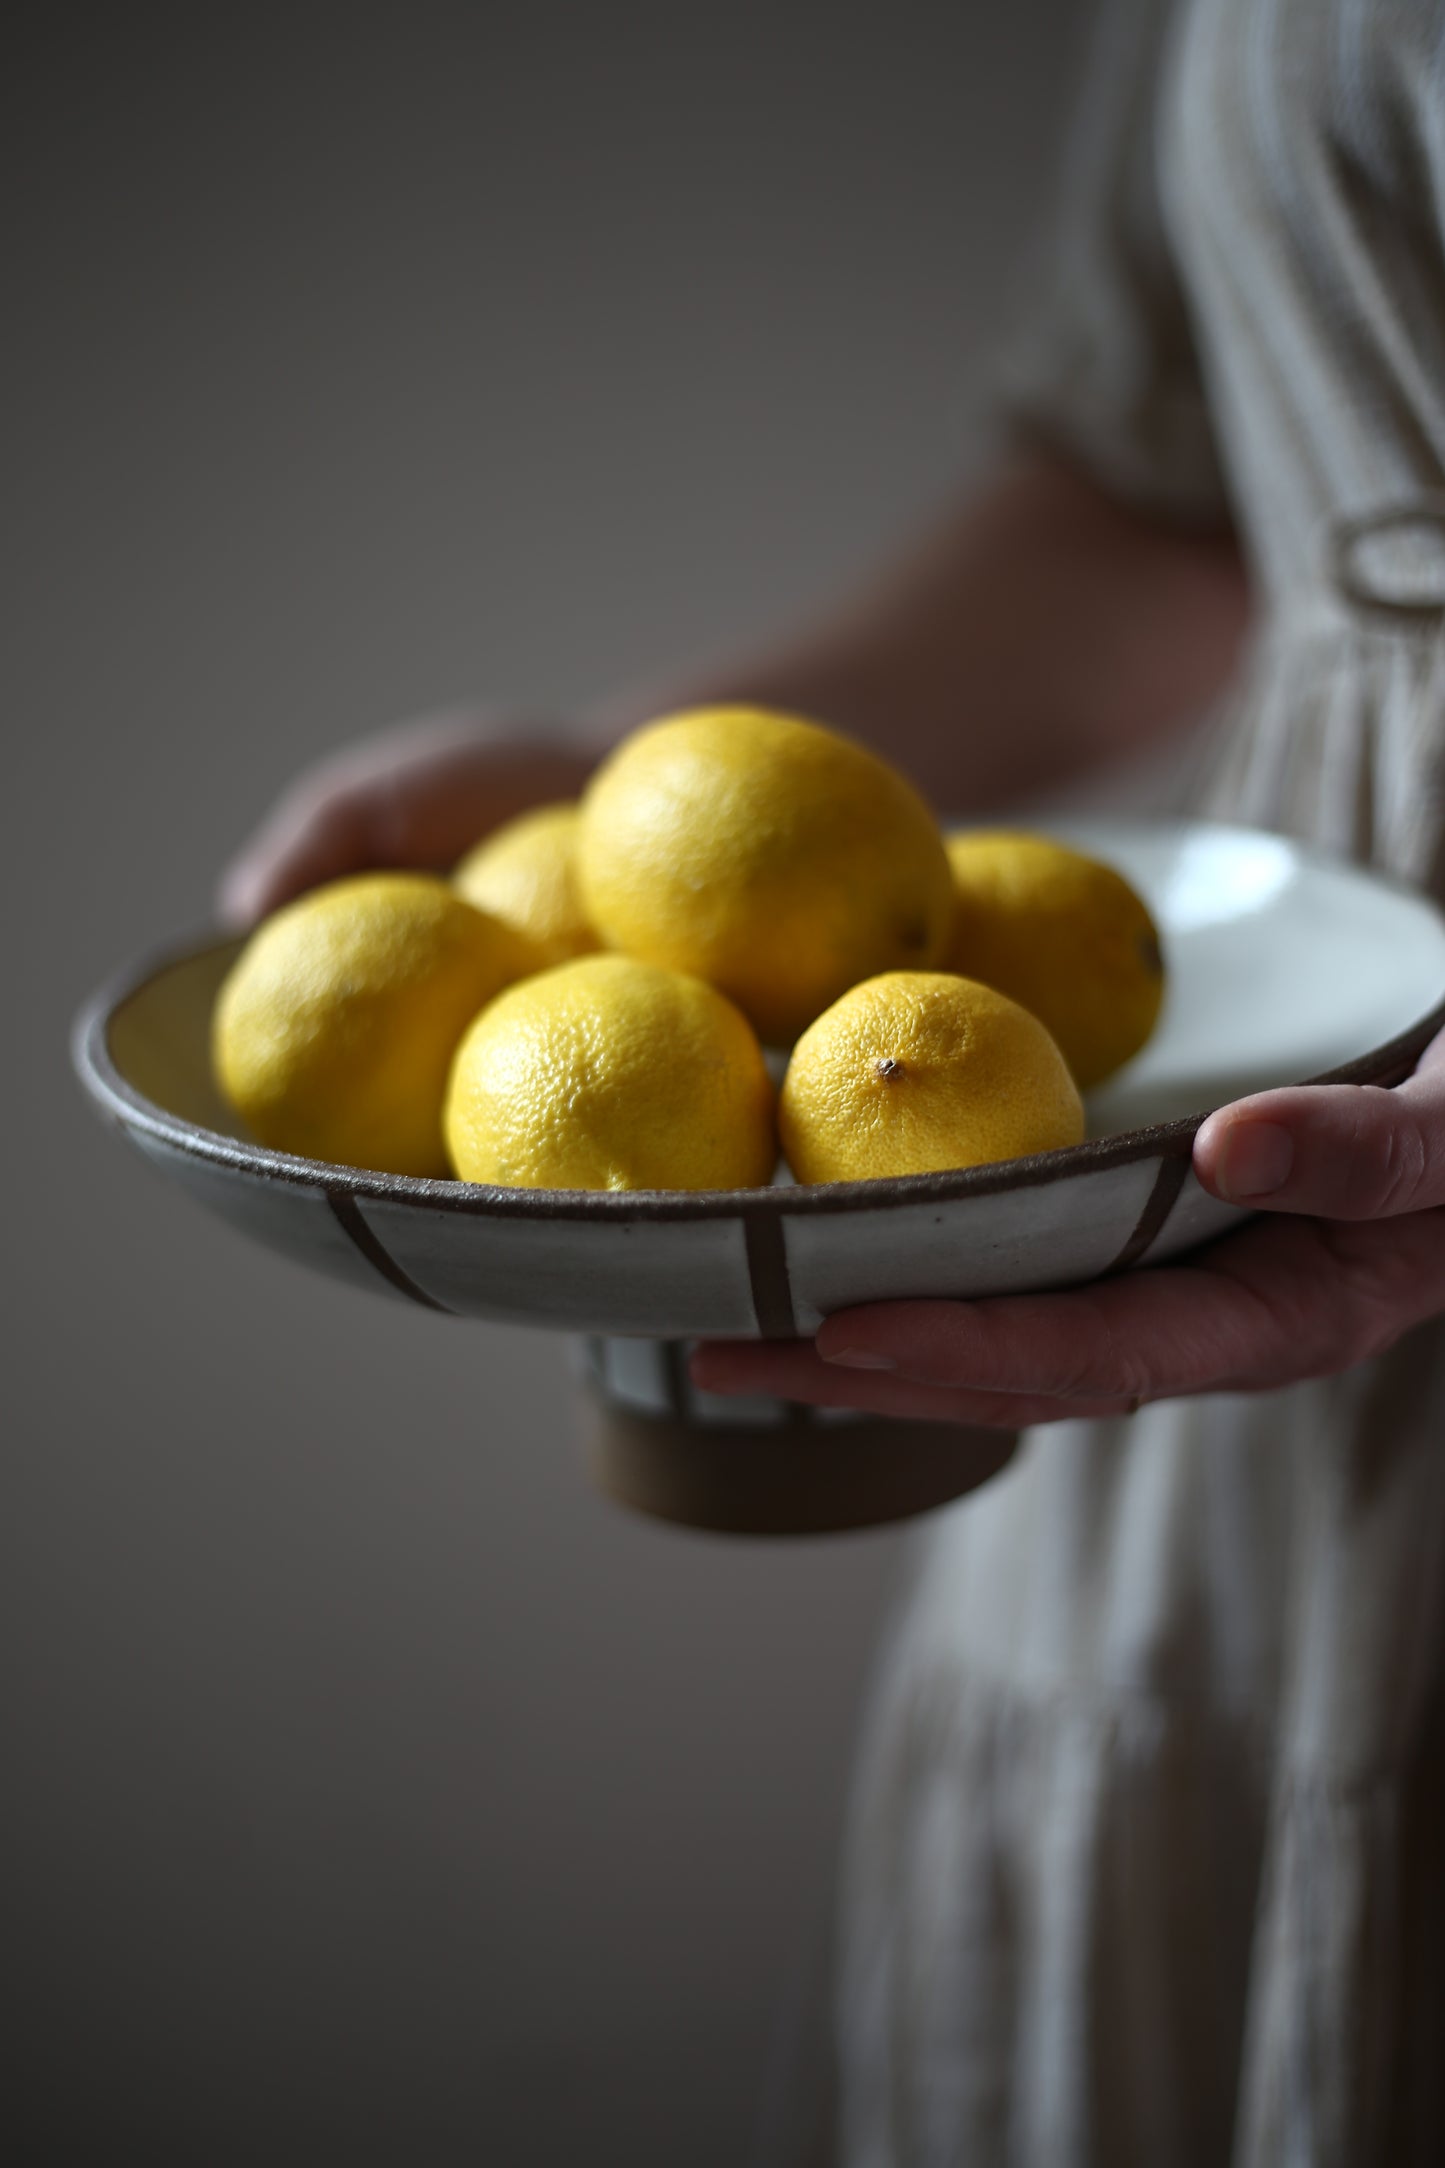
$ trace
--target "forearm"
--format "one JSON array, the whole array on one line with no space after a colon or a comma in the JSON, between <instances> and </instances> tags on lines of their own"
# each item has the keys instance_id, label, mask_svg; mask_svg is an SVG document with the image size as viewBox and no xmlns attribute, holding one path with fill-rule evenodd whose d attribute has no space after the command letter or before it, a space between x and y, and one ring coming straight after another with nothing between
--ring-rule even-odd
<instances>
[{"instance_id":1,"label":"forearm","mask_svg":"<svg viewBox=\"0 0 1445 2168\"><path fill-rule=\"evenodd\" d=\"M1113 759L1193 718L1229 676L1249 606L1238 554L1228 539L1193 536L1130 512L1067 468L1038 457L1010 466L862 593L818 624L734 664L634 690L551 727L514 715L468 710L405 724L328 758L296 780L232 864L221 887L225 913L245 924L311 884L378 864L449 866L482 834L532 803L576 795L601 754L636 724L679 707L738 700L788 709L845 728L896 761L944 812L986 812Z\"/></svg>"},{"instance_id":2,"label":"forearm","mask_svg":"<svg viewBox=\"0 0 1445 2168\"><path fill-rule=\"evenodd\" d=\"M1012 463L870 587L819 624L742 662L608 702L589 722L601 739L662 708L743 697L830 721L887 751L937 803L960 809L997 805L1115 759L1182 726L1201 712L1234 668L1249 612L1246 580L1233 539L1162 524L1112 500L1082 475L1042 455Z\"/></svg>"}]
</instances>

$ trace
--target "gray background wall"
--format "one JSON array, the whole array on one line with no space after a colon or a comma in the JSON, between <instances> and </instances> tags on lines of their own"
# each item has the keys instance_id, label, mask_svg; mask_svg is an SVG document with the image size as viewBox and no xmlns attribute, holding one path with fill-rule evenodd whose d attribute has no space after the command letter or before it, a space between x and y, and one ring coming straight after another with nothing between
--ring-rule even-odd
<instances>
[{"instance_id":1,"label":"gray background wall","mask_svg":"<svg viewBox=\"0 0 1445 2168\"><path fill-rule=\"evenodd\" d=\"M27 2159L738 2164L749 2156L786 1983L822 1912L866 1651L903 1553L896 1535L773 1548L681 1535L628 1519L590 1493L577 1466L561 1343L375 1305L247 1246L164 1188L83 1110L63 1052L70 1013L120 960L205 921L215 870L298 763L393 716L468 693L558 706L776 626L924 516L973 458L981 374L1047 193L1078 28L1064 0L1011 5L431 7L276 17L241 9L51 11L10 62L6 467L6 957L5 1861L14 1885L5 1940L23 2011L8 2046Z\"/></svg>"}]
</instances>

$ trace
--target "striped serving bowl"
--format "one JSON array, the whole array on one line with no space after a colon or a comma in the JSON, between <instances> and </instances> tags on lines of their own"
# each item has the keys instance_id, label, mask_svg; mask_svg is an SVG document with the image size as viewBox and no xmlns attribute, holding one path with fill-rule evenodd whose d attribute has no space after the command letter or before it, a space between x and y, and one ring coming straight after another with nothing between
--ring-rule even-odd
<instances>
[{"instance_id":1,"label":"striped serving bowl","mask_svg":"<svg viewBox=\"0 0 1445 2168\"><path fill-rule=\"evenodd\" d=\"M1075 1147L1000 1164L906 1178L709 1193L523 1191L377 1174L266 1150L248 1139L211 1079L208 1032L214 998L239 944L212 936L130 967L90 1002L75 1028L75 1063L91 1099L147 1161L246 1234L355 1286L447 1313L554 1328L589 1342L588 1368L605 1400L635 1414L764 1427L788 1417L776 1403L719 1401L688 1385L683 1350L697 1338L809 1336L827 1314L857 1302L1058 1288L1169 1259L1217 1235L1243 1215L1206 1194L1191 1173L1192 1136L1208 1111L1251 1090L1300 1081L1399 1082L1445 1019L1445 922L1431 902L1403 886L1267 833L1217 824L1055 823L1053 832L1119 867L1147 899L1160 927L1170 974L1165 1013L1149 1048L1089 1101L1089 1138Z\"/></svg>"}]
</instances>

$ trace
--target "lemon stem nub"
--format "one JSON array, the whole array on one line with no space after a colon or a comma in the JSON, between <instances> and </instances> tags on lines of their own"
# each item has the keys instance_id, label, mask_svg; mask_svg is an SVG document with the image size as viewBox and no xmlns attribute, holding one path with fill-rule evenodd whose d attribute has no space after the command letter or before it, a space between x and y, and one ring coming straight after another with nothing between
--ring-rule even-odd
<instances>
[{"instance_id":1,"label":"lemon stem nub","mask_svg":"<svg viewBox=\"0 0 1445 2168\"><path fill-rule=\"evenodd\" d=\"M883 1056L876 1062L876 1072L881 1078L888 1080L902 1073L902 1064L895 1058L891 1056Z\"/></svg>"}]
</instances>

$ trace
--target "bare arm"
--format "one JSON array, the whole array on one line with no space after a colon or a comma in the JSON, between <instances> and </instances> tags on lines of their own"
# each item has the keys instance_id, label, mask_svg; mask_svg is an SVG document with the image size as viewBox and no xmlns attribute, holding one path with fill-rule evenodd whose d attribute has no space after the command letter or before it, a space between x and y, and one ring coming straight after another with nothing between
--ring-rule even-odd
<instances>
[{"instance_id":1,"label":"bare arm","mask_svg":"<svg viewBox=\"0 0 1445 2168\"><path fill-rule=\"evenodd\" d=\"M1010 463L902 560L822 622L739 663L615 698L555 734L515 719L468 712L403 726L332 757L297 780L225 875L221 900L228 917L247 922L314 882L375 864L451 864L476 837L531 802L575 794L607 745L646 716L705 702L744 698L827 720L886 751L941 806L984 809L1096 767L1189 721L1226 680L1234 664L1248 614L1247 582L1231 539L1181 530L1117 504L1080 473L1041 454Z\"/></svg>"},{"instance_id":2,"label":"bare arm","mask_svg":"<svg viewBox=\"0 0 1445 2168\"><path fill-rule=\"evenodd\" d=\"M716 679L668 688L668 705L734 691L831 722L887 751L939 805L985 808L1091 770L1175 730L1200 714L1235 666L1248 617L1248 585L1233 537L1168 524L1114 501L1080 471L1039 455L1008 465L866 590L818 626Z\"/></svg>"}]
</instances>

